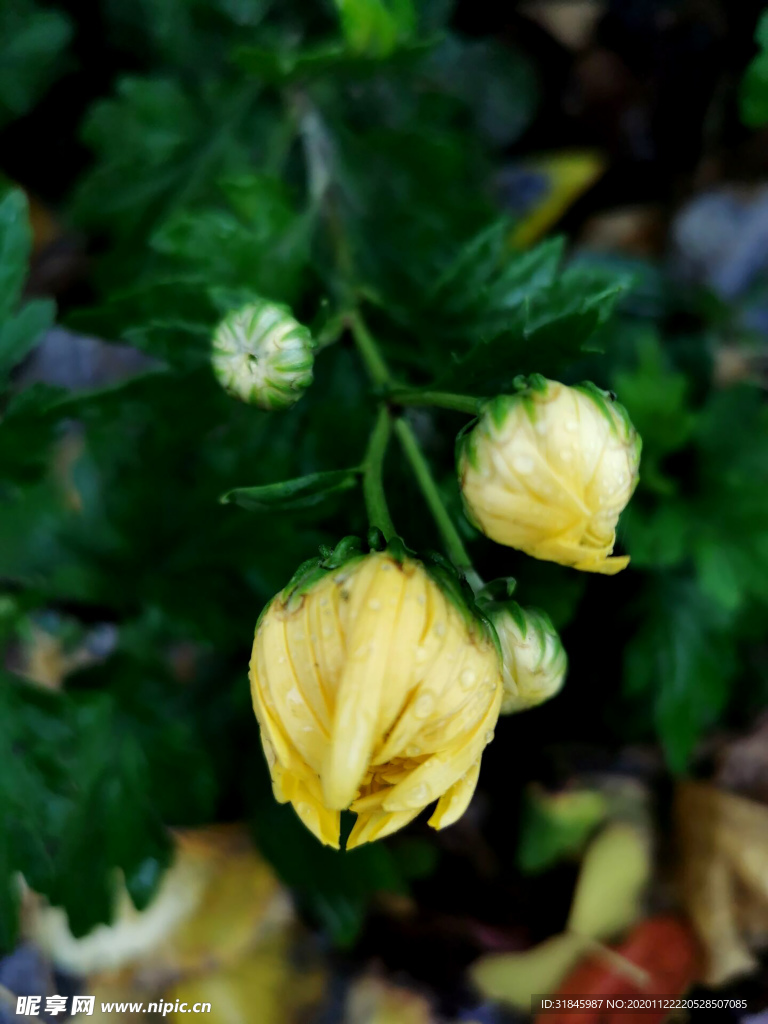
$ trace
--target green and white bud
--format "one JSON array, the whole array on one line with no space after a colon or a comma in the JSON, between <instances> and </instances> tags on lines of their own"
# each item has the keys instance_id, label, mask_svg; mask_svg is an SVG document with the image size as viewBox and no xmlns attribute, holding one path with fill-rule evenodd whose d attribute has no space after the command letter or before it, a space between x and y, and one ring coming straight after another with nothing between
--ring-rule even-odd
<instances>
[{"instance_id":1,"label":"green and white bud","mask_svg":"<svg viewBox=\"0 0 768 1024\"><path fill-rule=\"evenodd\" d=\"M289 309L283 305L265 300L257 300L226 315L215 330L212 343L212 367L217 378L226 391L235 397L269 411L286 409L295 404L312 381L315 343L308 329L293 318Z\"/></svg>"},{"instance_id":2,"label":"green and white bud","mask_svg":"<svg viewBox=\"0 0 768 1024\"><path fill-rule=\"evenodd\" d=\"M567 657L558 633L545 613L536 609L524 609L514 602L510 601L489 608L488 613L497 633L502 653L502 678L503 690L501 714L509 714L539 705L557 694L563 685L567 670Z\"/></svg>"}]
</instances>

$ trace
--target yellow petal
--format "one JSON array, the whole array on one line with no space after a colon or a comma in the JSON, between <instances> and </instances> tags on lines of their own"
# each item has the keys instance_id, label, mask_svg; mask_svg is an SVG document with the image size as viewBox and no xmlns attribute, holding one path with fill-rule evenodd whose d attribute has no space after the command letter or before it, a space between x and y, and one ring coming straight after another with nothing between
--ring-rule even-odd
<instances>
[{"instance_id":1,"label":"yellow petal","mask_svg":"<svg viewBox=\"0 0 768 1024\"><path fill-rule=\"evenodd\" d=\"M316 772L320 771L327 740L327 735L314 713L303 692L311 685L311 680L300 680L291 659L286 632L285 613L268 614L262 622L262 639L261 650L263 657L259 664L258 678L260 687L269 694L274 705L275 715L296 751Z\"/></svg>"},{"instance_id":2,"label":"yellow petal","mask_svg":"<svg viewBox=\"0 0 768 1024\"><path fill-rule=\"evenodd\" d=\"M346 844L346 849L350 850L366 843L380 839L401 829L416 817L423 808L417 808L411 810L391 813L385 811L368 813L364 812L359 815Z\"/></svg>"},{"instance_id":3,"label":"yellow petal","mask_svg":"<svg viewBox=\"0 0 768 1024\"><path fill-rule=\"evenodd\" d=\"M487 711L474 731L444 752L434 755L417 768L405 779L391 790L384 802L384 808L389 811L403 811L416 807L423 807L441 795L468 771L492 736L499 712L501 697L501 688L497 687Z\"/></svg>"},{"instance_id":4,"label":"yellow petal","mask_svg":"<svg viewBox=\"0 0 768 1024\"><path fill-rule=\"evenodd\" d=\"M399 615L405 580L404 573L389 560L381 559L374 563L374 575L362 598L366 603L351 620L351 631L348 636L348 652L338 689L330 743L321 772L325 800L328 807L342 809L349 806L357 792L373 751L390 649Z\"/></svg>"},{"instance_id":5,"label":"yellow petal","mask_svg":"<svg viewBox=\"0 0 768 1024\"><path fill-rule=\"evenodd\" d=\"M435 810L428 821L429 825L437 830L450 826L462 817L470 803L476 787L480 771L481 762L479 758L468 772L443 794L438 802Z\"/></svg>"}]
</instances>

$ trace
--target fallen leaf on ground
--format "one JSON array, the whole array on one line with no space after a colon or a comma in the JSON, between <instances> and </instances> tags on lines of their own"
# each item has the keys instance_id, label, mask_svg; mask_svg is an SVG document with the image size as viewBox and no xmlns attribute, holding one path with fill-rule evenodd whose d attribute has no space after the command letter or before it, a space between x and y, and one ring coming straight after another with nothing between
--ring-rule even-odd
<instances>
[{"instance_id":1,"label":"fallen leaf on ground","mask_svg":"<svg viewBox=\"0 0 768 1024\"><path fill-rule=\"evenodd\" d=\"M675 812L681 863L681 889L686 908L707 954L704 980L709 985L718 986L752 971L757 965L754 949L762 947L768 938L768 806L699 782L682 782L677 787Z\"/></svg>"},{"instance_id":2,"label":"fallen leaf on ground","mask_svg":"<svg viewBox=\"0 0 768 1024\"><path fill-rule=\"evenodd\" d=\"M669 915L659 915L638 923L623 943L608 952L615 954L615 959L608 958L605 952L587 955L562 983L555 994L559 996L584 996L598 999L613 995L631 997L651 993L655 995L679 996L686 992L697 977L699 966L699 947L690 925L682 919ZM661 1024L669 1012L615 1013L602 1008L588 1012L539 1014L536 1024L650 1024ZM644 984L639 984L626 968L634 964L646 979Z\"/></svg>"},{"instance_id":3,"label":"fallen leaf on ground","mask_svg":"<svg viewBox=\"0 0 768 1024\"><path fill-rule=\"evenodd\" d=\"M585 953L630 927L640 917L642 896L650 875L650 841L647 833L634 825L618 822L605 827L588 847L583 860L572 903L566 931L522 952L491 954L482 957L471 966L470 975L477 988L484 996L513 1006L521 1010L529 1010L531 994L553 992Z\"/></svg>"},{"instance_id":4,"label":"fallen leaf on ground","mask_svg":"<svg viewBox=\"0 0 768 1024\"><path fill-rule=\"evenodd\" d=\"M94 975L131 966L138 987L157 988L166 980L201 969L208 969L237 959L267 934L294 919L290 899L271 869L252 846L244 829L234 826L217 826L177 833L174 863L165 876L155 899L145 911L137 911L123 888L113 924L98 927L79 940L71 936L64 912L33 898L28 909L25 928L28 936L61 969L80 975Z\"/></svg>"},{"instance_id":5,"label":"fallen leaf on ground","mask_svg":"<svg viewBox=\"0 0 768 1024\"><path fill-rule=\"evenodd\" d=\"M401 986L397 986L373 973L357 979L351 986L348 992L342 1024L437 1024L429 999L419 993Z\"/></svg>"}]
</instances>

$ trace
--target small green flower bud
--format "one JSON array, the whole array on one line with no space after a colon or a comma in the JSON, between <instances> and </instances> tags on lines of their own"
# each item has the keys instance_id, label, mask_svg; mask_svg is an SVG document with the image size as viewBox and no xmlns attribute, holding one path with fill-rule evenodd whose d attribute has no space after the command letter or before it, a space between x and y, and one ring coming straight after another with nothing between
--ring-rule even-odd
<instances>
[{"instance_id":1,"label":"small green flower bud","mask_svg":"<svg viewBox=\"0 0 768 1024\"><path fill-rule=\"evenodd\" d=\"M503 669L502 673L503 691L501 714L507 714L524 710L542 703L557 694L563 685L567 669L567 657L559 636L547 615L536 609L523 609L513 601L493 606L488 612L498 636L502 652Z\"/></svg>"},{"instance_id":2,"label":"small green flower bud","mask_svg":"<svg viewBox=\"0 0 768 1024\"><path fill-rule=\"evenodd\" d=\"M228 314L218 325L213 336L211 361L215 375L226 391L235 397L269 411L287 409L295 403L313 380L314 342L307 328L294 319L286 306L264 300L258 300Z\"/></svg>"}]
</instances>

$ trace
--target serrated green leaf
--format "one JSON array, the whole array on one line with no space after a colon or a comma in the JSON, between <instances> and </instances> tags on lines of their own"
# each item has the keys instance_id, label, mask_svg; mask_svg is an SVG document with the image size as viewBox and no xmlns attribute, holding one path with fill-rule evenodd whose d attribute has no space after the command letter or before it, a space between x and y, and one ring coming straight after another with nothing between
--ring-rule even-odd
<instances>
[{"instance_id":1,"label":"serrated green leaf","mask_svg":"<svg viewBox=\"0 0 768 1024\"><path fill-rule=\"evenodd\" d=\"M648 594L642 626L626 648L624 664L626 692L653 701L656 725L670 768L676 772L683 772L702 732L714 722L725 706L734 669L733 652L726 637L730 618L700 591L693 581L665 575Z\"/></svg>"},{"instance_id":2,"label":"serrated green leaf","mask_svg":"<svg viewBox=\"0 0 768 1024\"><path fill-rule=\"evenodd\" d=\"M436 314L463 318L481 318L487 331L489 314L497 316L513 313L526 300L530 300L537 292L552 285L562 256L563 238L556 238L545 241L527 252L515 252L509 245L510 224L505 218L495 222L467 243L437 281L428 297L428 308L433 308Z\"/></svg>"},{"instance_id":3,"label":"serrated green leaf","mask_svg":"<svg viewBox=\"0 0 768 1024\"><path fill-rule=\"evenodd\" d=\"M66 910L73 933L80 936L111 916L115 868L122 868L127 878L148 877L146 863L149 858L165 866L171 853L168 838L152 807L151 787L143 751L119 723L115 706L105 694L86 694L76 698L38 689L6 675L0 679L2 775L0 786L1 819L0 844L4 847L3 868L23 874L30 886ZM13 941L16 915L3 916L4 941ZM0 877L0 894L9 892L9 874Z\"/></svg>"},{"instance_id":4,"label":"serrated green leaf","mask_svg":"<svg viewBox=\"0 0 768 1024\"><path fill-rule=\"evenodd\" d=\"M302 509L317 504L330 495L353 488L360 483L360 471L355 469L330 471L311 474L298 478L261 486L237 488L224 494L220 500L224 503L237 504L250 511Z\"/></svg>"},{"instance_id":5,"label":"serrated green leaf","mask_svg":"<svg viewBox=\"0 0 768 1024\"><path fill-rule=\"evenodd\" d=\"M251 167L253 139L268 140L275 121L255 109L256 85L218 80L193 88L171 78L126 77L118 81L116 97L98 102L90 111L83 130L84 139L98 156L92 171L81 180L74 198L74 216L81 225L107 233L115 242L114 258L102 272L108 281L110 273L119 287L134 278L145 256L146 234L151 234L170 214L191 204L206 200L215 192L215 182L224 175L245 172Z\"/></svg>"},{"instance_id":6,"label":"serrated green leaf","mask_svg":"<svg viewBox=\"0 0 768 1024\"><path fill-rule=\"evenodd\" d=\"M488 339L477 341L467 354L456 358L453 364L436 382L435 389L480 395L503 393L512 389L515 377L522 373L538 372L548 376L558 376L558 370L582 352L599 350L596 341L596 333L610 315L626 283L619 280L608 285L598 276L565 273L552 286L539 289L513 313L508 316L508 327Z\"/></svg>"},{"instance_id":7,"label":"serrated green leaf","mask_svg":"<svg viewBox=\"0 0 768 1024\"><path fill-rule=\"evenodd\" d=\"M294 207L283 184L268 175L240 175L224 179L219 185L229 208L216 207L183 209L171 214L152 238L151 244L156 251L163 254L173 266L198 276L217 288L246 288L279 301L293 302L296 298L309 257L310 240L315 226L314 213L300 214Z\"/></svg>"}]
</instances>

